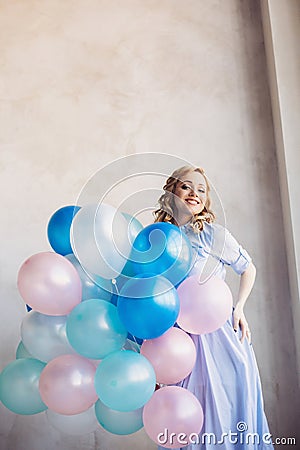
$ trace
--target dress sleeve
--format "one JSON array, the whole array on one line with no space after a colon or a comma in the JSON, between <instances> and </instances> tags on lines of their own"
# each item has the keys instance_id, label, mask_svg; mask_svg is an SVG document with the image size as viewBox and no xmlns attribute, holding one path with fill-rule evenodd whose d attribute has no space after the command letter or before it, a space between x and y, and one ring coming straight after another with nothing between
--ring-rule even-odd
<instances>
[{"instance_id":1,"label":"dress sleeve","mask_svg":"<svg viewBox=\"0 0 300 450\"><path fill-rule=\"evenodd\" d=\"M218 254L220 261L227 265L231 266L236 273L240 275L245 271L252 260L251 256L248 253L237 241L228 230L220 225L214 226L214 242L218 242L217 246L219 249Z\"/></svg>"}]
</instances>

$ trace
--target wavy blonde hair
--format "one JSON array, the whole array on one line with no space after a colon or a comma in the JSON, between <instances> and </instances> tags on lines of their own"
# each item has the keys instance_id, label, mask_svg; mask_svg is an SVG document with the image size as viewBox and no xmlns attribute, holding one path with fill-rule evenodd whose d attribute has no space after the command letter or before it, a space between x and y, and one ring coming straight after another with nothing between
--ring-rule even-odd
<instances>
[{"instance_id":1,"label":"wavy blonde hair","mask_svg":"<svg viewBox=\"0 0 300 450\"><path fill-rule=\"evenodd\" d=\"M184 166L174 171L168 179L163 187L164 192L158 200L159 208L153 214L155 218L154 222L167 222L178 225L174 217L175 204L174 203L174 195L178 182L181 182L183 176L190 171L202 174L206 183L206 191L207 197L204 209L198 214L194 215L190 224L194 232L198 233L203 230L203 223L206 222L210 223L215 221L216 217L214 213L211 209L210 189L210 185L203 169L199 167L188 166Z\"/></svg>"}]
</instances>

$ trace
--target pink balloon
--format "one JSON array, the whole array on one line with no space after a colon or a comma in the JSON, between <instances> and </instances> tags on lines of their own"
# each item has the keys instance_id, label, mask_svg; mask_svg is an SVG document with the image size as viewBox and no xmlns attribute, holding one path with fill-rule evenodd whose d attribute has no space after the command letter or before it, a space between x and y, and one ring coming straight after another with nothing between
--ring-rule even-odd
<instances>
[{"instance_id":1,"label":"pink balloon","mask_svg":"<svg viewBox=\"0 0 300 450\"><path fill-rule=\"evenodd\" d=\"M74 266L65 258L57 253L49 252L41 252L30 257L23 263L19 271L17 284L20 293L24 301L34 310L47 315L66 315L81 301L82 289L80 277Z\"/></svg>"},{"instance_id":2,"label":"pink balloon","mask_svg":"<svg viewBox=\"0 0 300 450\"><path fill-rule=\"evenodd\" d=\"M232 314L232 306L233 302L231 292L227 284L220 277L212 277L204 283L199 283L199 275L194 275L185 279L177 289L180 301L180 310L177 322L182 329L190 333L199 334L209 333L221 328Z\"/></svg>"},{"instance_id":3,"label":"pink balloon","mask_svg":"<svg viewBox=\"0 0 300 450\"><path fill-rule=\"evenodd\" d=\"M39 387L41 397L44 403L52 410L60 414L67 415L72 415L82 413L92 406L98 399L94 386L94 379L96 368L92 362L79 355L63 355L54 359L46 365L40 376Z\"/></svg>"},{"instance_id":4,"label":"pink balloon","mask_svg":"<svg viewBox=\"0 0 300 450\"><path fill-rule=\"evenodd\" d=\"M179 328L172 327L159 337L154 339L144 340L140 351L151 363L155 370L157 382L164 384L174 384L185 378L193 369L196 359L196 349L194 343L189 335Z\"/></svg>"},{"instance_id":5,"label":"pink balloon","mask_svg":"<svg viewBox=\"0 0 300 450\"><path fill-rule=\"evenodd\" d=\"M180 448L194 442L201 430L204 418L201 404L198 400L191 392L184 388L176 386L167 386L155 391L148 403L144 406L143 415L143 419L145 431L154 442L163 447L170 448Z\"/></svg>"}]
</instances>

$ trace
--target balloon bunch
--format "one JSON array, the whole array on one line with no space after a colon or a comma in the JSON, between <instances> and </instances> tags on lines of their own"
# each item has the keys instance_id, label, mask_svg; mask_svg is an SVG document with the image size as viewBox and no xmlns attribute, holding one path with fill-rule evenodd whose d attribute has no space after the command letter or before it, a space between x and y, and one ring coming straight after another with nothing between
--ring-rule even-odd
<instances>
[{"instance_id":1,"label":"balloon bunch","mask_svg":"<svg viewBox=\"0 0 300 450\"><path fill-rule=\"evenodd\" d=\"M159 444L159 434L166 429L171 433L200 433L203 422L203 411L200 403L194 395L182 387L174 386L190 374L196 361L195 345L188 333L198 334L211 332L222 326L231 314L232 298L228 286L219 278L213 278L201 285L196 276L187 276L193 264L193 250L187 237L174 225L167 223L154 223L144 228L137 219L108 205L102 204L79 207L67 206L55 211L48 224L48 240L54 252L42 252L29 257L22 265L18 274L18 289L25 303L32 309L24 318L21 327L21 341L18 347L15 360L6 366L0 376L0 399L7 408L18 414L36 414L45 410L51 424L62 431L78 434L90 432L100 425L109 432L121 435L133 433L144 426L149 437ZM182 445L175 439L166 447L175 448Z\"/></svg>"}]
</instances>

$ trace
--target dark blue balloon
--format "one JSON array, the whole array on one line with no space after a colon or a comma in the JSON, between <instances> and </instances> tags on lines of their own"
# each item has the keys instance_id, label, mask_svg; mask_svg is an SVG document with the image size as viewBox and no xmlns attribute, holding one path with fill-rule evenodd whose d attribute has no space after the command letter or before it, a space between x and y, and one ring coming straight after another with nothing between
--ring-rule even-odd
<instances>
[{"instance_id":1,"label":"dark blue balloon","mask_svg":"<svg viewBox=\"0 0 300 450\"><path fill-rule=\"evenodd\" d=\"M73 252L70 241L70 230L74 215L81 209L77 206L65 206L56 211L51 217L48 224L47 231L48 239L51 246L55 252L64 256Z\"/></svg>"},{"instance_id":2,"label":"dark blue balloon","mask_svg":"<svg viewBox=\"0 0 300 450\"><path fill-rule=\"evenodd\" d=\"M127 281L122 288L120 294L117 307L120 318L129 333L141 339L150 339L155 338L161 335L171 327L175 323L179 313L179 298L176 290L169 280L159 275L141 274Z\"/></svg>"},{"instance_id":3,"label":"dark blue balloon","mask_svg":"<svg viewBox=\"0 0 300 450\"><path fill-rule=\"evenodd\" d=\"M149 273L157 275L162 275L170 281L175 287L184 280L192 266L193 251L188 237L175 225L163 222L159 222L150 225L141 230L135 239L133 244L133 248L130 256L131 262L130 267L134 270L136 274L145 274Z\"/></svg>"}]
</instances>

